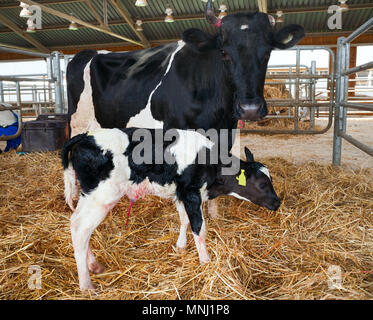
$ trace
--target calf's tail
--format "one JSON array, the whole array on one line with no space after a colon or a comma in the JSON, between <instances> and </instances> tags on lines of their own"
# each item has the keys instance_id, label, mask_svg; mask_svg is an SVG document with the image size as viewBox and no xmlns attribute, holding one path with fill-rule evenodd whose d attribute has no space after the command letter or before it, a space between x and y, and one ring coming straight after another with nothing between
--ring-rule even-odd
<instances>
[{"instance_id":1,"label":"calf's tail","mask_svg":"<svg viewBox=\"0 0 373 320\"><path fill-rule=\"evenodd\" d=\"M82 134L74 137L67 142L62 149L61 154L62 164L64 168L64 190L65 200L73 212L75 209L73 204L73 200L78 197L78 189L76 177L76 173L71 162L71 154L73 151L76 144L86 137L86 134Z\"/></svg>"}]
</instances>

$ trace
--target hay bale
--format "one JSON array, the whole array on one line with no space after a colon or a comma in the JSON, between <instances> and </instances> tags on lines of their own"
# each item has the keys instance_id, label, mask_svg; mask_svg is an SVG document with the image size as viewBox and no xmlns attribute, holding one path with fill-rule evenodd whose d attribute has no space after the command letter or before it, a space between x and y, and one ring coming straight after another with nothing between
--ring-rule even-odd
<instances>
[{"instance_id":1,"label":"hay bale","mask_svg":"<svg viewBox=\"0 0 373 320\"><path fill-rule=\"evenodd\" d=\"M63 199L62 167L57 153L38 153L21 156L12 151L0 158L0 299L246 299L371 299L373 295L373 234L371 230L373 222L373 184L372 173L366 170L354 172L312 163L298 166L279 158L261 159L270 168L276 190L284 202L277 214L231 197L219 197L220 217L216 220L207 219L208 231L207 244L212 260L207 266L200 266L192 236L188 231L188 245L185 253L177 253L175 249L179 228L178 216L172 202L149 196L134 205L128 232L125 229L125 216L128 202L125 198L116 206L91 237L93 252L106 268L104 274L92 276L93 283L98 287L98 297L80 292L69 227L70 211ZM342 290L329 289L327 271L332 264L342 268ZM30 291L28 268L32 265L40 265L42 272L42 289Z\"/></svg>"},{"instance_id":2,"label":"hay bale","mask_svg":"<svg viewBox=\"0 0 373 320\"><path fill-rule=\"evenodd\" d=\"M260 121L254 122L245 122L245 128L250 129L260 129L258 130L267 129L290 129L290 130L294 129L294 119L265 119ZM291 94L287 89L285 84L281 83L274 85L264 85L264 99L291 99ZM289 108L286 106L268 106L268 115L282 115L284 116L289 115ZM308 130L311 124L304 122L299 122L299 128L302 130ZM295 109L290 107L290 115L294 116ZM321 129L315 126L317 131ZM241 123L239 123L238 127L241 128Z\"/></svg>"}]
</instances>

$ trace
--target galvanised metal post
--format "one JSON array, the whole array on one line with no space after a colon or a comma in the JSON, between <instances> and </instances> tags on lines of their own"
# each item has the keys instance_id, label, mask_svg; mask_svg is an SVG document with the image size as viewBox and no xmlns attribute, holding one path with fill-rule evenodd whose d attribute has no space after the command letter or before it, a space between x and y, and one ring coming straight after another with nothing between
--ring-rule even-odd
<instances>
[{"instance_id":1,"label":"galvanised metal post","mask_svg":"<svg viewBox=\"0 0 373 320\"><path fill-rule=\"evenodd\" d=\"M344 91L343 89L342 101L344 102L348 100L349 90L349 75L345 74L345 72L349 69L350 61L350 43L345 41L344 40L344 45L343 43L345 54L345 59L343 69L343 73L344 73L343 78L344 84L343 82ZM347 112L348 108L342 105L343 109L343 121L342 132L346 134L347 120Z\"/></svg>"},{"instance_id":2,"label":"galvanised metal post","mask_svg":"<svg viewBox=\"0 0 373 320\"><path fill-rule=\"evenodd\" d=\"M316 92L316 81L315 79L311 79L310 88L310 95L311 103L316 103L316 96L315 98ZM315 126L315 107L311 107L310 114L310 129L313 130ZM311 74L314 75L316 74L316 61L312 61L311 64Z\"/></svg>"},{"instance_id":3,"label":"galvanised metal post","mask_svg":"<svg viewBox=\"0 0 373 320\"><path fill-rule=\"evenodd\" d=\"M296 76L297 74L296 83L295 101L296 105L295 107L294 124L294 130L297 131L298 131L299 127L299 108L300 88L300 78L299 80L300 72L300 50L301 49L297 48L296 53Z\"/></svg>"},{"instance_id":4,"label":"galvanised metal post","mask_svg":"<svg viewBox=\"0 0 373 320\"><path fill-rule=\"evenodd\" d=\"M63 113L64 106L63 101L63 90L62 77L60 65L60 53L56 51L52 53L53 65L53 73L55 81L55 99L56 113Z\"/></svg>"},{"instance_id":5,"label":"galvanised metal post","mask_svg":"<svg viewBox=\"0 0 373 320\"><path fill-rule=\"evenodd\" d=\"M344 94L344 85L345 83L344 78L342 75L345 69L346 55L344 41L345 37L339 37L337 44L337 55L336 86L336 92L335 107L334 114L335 112L334 123L334 127L333 150L333 165L340 166L341 162L342 137L340 136L340 132L343 131L343 112L344 114L343 106L340 105L343 100Z\"/></svg>"},{"instance_id":6,"label":"galvanised metal post","mask_svg":"<svg viewBox=\"0 0 373 320\"><path fill-rule=\"evenodd\" d=\"M3 81L0 81L0 102L5 102L4 99L4 94L3 89L4 89L3 85Z\"/></svg>"}]
</instances>

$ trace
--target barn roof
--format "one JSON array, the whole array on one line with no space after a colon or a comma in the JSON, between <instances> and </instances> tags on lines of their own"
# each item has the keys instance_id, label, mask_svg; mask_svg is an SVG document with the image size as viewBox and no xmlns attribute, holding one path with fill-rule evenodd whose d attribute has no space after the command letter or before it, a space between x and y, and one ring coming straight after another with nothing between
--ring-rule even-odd
<instances>
[{"instance_id":1,"label":"barn roof","mask_svg":"<svg viewBox=\"0 0 373 320\"><path fill-rule=\"evenodd\" d=\"M145 45L151 45L180 39L183 30L194 27L209 31L213 31L204 18L205 1L199 0L147 0L149 6L143 7L135 7L135 0L107 0L107 20L111 34L105 33L80 25L78 30L72 32L68 29L70 21L44 11L42 11L42 29L32 34L26 33L26 19L19 17L20 9L18 0L1 0L0 5L0 43L27 48L34 48L50 50L77 49L92 47L99 47L128 46L129 42L112 35L114 34L134 40ZM343 13L343 30L330 30L327 25L329 15L327 9L330 5L338 4L338 0L215 0L214 5L217 14L220 3L225 3L228 8L228 13L243 11L253 11L258 10L262 3L266 3L268 13L276 15L277 10L283 10L285 23L297 23L304 26L308 36L340 35L354 30L373 16L373 4L371 0L348 0L350 10ZM104 0L39 0L38 3L68 15L73 14L73 16L98 28L105 29L103 14L103 8ZM164 23L165 9L169 3L174 12L175 23ZM135 19L143 19L143 33L136 32L134 25Z\"/></svg>"}]
</instances>

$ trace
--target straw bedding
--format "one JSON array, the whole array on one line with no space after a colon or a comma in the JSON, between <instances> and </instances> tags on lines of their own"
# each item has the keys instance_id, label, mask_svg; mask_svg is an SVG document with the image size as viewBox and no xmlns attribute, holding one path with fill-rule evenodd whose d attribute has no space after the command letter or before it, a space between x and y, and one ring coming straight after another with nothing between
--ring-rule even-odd
<instances>
[{"instance_id":1,"label":"straw bedding","mask_svg":"<svg viewBox=\"0 0 373 320\"><path fill-rule=\"evenodd\" d=\"M208 265L200 266L193 239L189 230L187 252L177 253L175 248L179 227L178 215L172 202L153 197L138 201L133 208L128 232L125 228L125 216L128 202L125 198L116 206L92 236L91 242L95 255L106 268L102 275L91 275L98 294L80 293L69 228L70 209L64 204L62 170L57 153L32 154L21 156L12 152L0 157L0 299L232 299L373 299L373 190L372 175L367 171L353 172L310 163L299 167L280 158L260 159L269 166L279 196L283 199L283 204L277 213L228 197L219 198L220 217L213 220L207 217L208 235L207 245L212 261ZM40 265L42 273L42 288L33 290L28 288L29 275L28 268L32 265ZM340 289L328 286L328 268L335 265L342 269L342 281Z\"/></svg>"}]
</instances>

